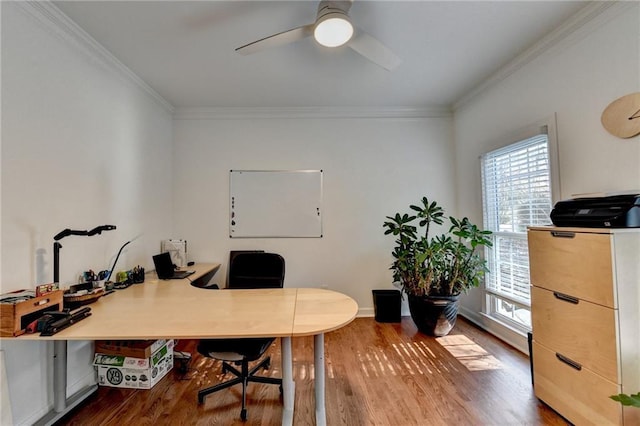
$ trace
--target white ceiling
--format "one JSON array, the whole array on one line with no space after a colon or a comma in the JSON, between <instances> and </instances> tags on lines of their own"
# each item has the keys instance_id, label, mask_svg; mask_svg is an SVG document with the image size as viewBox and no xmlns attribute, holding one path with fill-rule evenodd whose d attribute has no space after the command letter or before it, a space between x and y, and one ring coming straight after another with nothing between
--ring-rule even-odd
<instances>
[{"instance_id":1,"label":"white ceiling","mask_svg":"<svg viewBox=\"0 0 640 426\"><path fill-rule=\"evenodd\" d=\"M370 62L349 48L327 49L316 44L312 38L247 56L236 54L235 48L266 36L313 22L318 3L314 1L237 1L54 1L59 8L175 107L380 107L447 108L587 4L581 1L492 1L383 1L355 0L349 14L355 25L378 39L395 52L404 62L391 73Z\"/></svg>"}]
</instances>

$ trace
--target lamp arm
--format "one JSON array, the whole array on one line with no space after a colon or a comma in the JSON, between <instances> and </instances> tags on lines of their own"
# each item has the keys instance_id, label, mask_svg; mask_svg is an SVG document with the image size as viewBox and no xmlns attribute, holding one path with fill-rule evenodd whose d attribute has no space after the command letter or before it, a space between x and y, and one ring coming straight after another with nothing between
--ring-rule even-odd
<instances>
[{"instance_id":1,"label":"lamp arm","mask_svg":"<svg viewBox=\"0 0 640 426\"><path fill-rule=\"evenodd\" d=\"M89 231L85 230L74 230L67 228L60 232L54 236L54 240L57 241L61 239L70 235L82 235L91 236L102 233L102 231L114 230L117 227L114 225L102 225L96 227Z\"/></svg>"},{"instance_id":2,"label":"lamp arm","mask_svg":"<svg viewBox=\"0 0 640 426\"><path fill-rule=\"evenodd\" d=\"M72 230L68 228L67 228L54 236L54 240L58 241L59 240L67 236L72 235L88 235L88 231L84 230Z\"/></svg>"},{"instance_id":3,"label":"lamp arm","mask_svg":"<svg viewBox=\"0 0 640 426\"><path fill-rule=\"evenodd\" d=\"M122 245L117 254L116 258L110 271L106 278L106 280L109 280L115 267L121 253L125 246L127 246L132 241L127 241L126 243Z\"/></svg>"}]
</instances>

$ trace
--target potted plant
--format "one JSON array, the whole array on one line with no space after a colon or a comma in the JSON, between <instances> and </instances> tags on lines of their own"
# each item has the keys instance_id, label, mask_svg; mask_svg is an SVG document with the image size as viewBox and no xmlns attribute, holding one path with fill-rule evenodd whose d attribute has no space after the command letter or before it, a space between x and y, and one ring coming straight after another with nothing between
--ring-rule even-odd
<instances>
[{"instance_id":1,"label":"potted plant","mask_svg":"<svg viewBox=\"0 0 640 426\"><path fill-rule=\"evenodd\" d=\"M609 396L612 400L620 402L624 406L630 406L640 408L640 392L634 394L620 394Z\"/></svg>"},{"instance_id":2,"label":"potted plant","mask_svg":"<svg viewBox=\"0 0 640 426\"><path fill-rule=\"evenodd\" d=\"M388 221L384 222L385 235L391 234L396 236L392 267L394 284L407 294L411 316L420 331L435 336L444 336L454 327L458 311L459 295L480 284L481 279L487 270L486 262L480 255L478 248L492 246L489 236L492 232L482 230L470 222L466 217L460 220L449 216L450 227L448 232L433 237L429 235L431 224L442 225L444 221L444 210L435 202L423 197L420 205L411 205L412 215L397 213L393 216L387 216Z\"/></svg>"}]
</instances>

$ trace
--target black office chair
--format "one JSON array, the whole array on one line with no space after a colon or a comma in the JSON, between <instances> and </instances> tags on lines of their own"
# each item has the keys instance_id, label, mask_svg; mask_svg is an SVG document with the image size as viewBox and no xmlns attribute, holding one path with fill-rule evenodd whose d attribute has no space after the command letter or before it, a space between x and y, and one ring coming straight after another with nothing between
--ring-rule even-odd
<instances>
[{"instance_id":1,"label":"black office chair","mask_svg":"<svg viewBox=\"0 0 640 426\"><path fill-rule=\"evenodd\" d=\"M242 383L242 401L241 418L244 422L247 418L246 399L246 390L249 382L255 382L279 385L282 394L282 379L255 375L260 369L268 369L270 365L270 357L266 357L255 366L249 370L249 362L260 359L276 338L247 338L245 339L209 339L200 341L197 348L198 352L205 356L223 361L222 373L230 372L236 377L230 380L199 391L198 396L198 401L201 405L207 395L237 384ZM228 288L232 289L283 288L285 269L285 262L282 256L273 253L255 252L233 252L230 257ZM240 366L240 371L232 366L230 362Z\"/></svg>"}]
</instances>

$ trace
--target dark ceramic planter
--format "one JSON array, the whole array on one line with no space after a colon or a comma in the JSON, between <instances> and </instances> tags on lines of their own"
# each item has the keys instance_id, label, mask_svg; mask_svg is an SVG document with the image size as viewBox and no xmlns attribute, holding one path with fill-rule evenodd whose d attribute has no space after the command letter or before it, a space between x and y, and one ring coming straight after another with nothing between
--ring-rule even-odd
<instances>
[{"instance_id":1,"label":"dark ceramic planter","mask_svg":"<svg viewBox=\"0 0 640 426\"><path fill-rule=\"evenodd\" d=\"M432 336L444 336L448 334L455 325L459 307L459 295L453 296L416 296L408 295L408 303L411 316L419 331Z\"/></svg>"}]
</instances>

